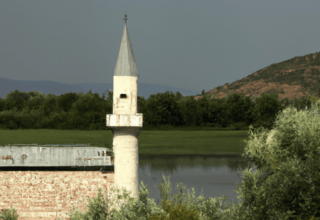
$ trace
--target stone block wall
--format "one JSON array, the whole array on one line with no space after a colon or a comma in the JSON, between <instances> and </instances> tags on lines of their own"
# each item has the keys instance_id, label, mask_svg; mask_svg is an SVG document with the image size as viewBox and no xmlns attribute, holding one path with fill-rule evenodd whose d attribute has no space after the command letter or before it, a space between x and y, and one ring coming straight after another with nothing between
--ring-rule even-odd
<instances>
[{"instance_id":1,"label":"stone block wall","mask_svg":"<svg viewBox=\"0 0 320 220\"><path fill-rule=\"evenodd\" d=\"M103 172L99 171L0 171L0 210L11 208L9 207L15 208L19 216L18 220L35 220L40 219L44 220L69 219L69 214L74 206L76 208L84 213L88 211L87 206L89 205L87 197L94 198L98 196L98 189L99 187L103 189L102 194L106 200L105 194L114 187L114 171L108 171Z\"/></svg>"}]
</instances>

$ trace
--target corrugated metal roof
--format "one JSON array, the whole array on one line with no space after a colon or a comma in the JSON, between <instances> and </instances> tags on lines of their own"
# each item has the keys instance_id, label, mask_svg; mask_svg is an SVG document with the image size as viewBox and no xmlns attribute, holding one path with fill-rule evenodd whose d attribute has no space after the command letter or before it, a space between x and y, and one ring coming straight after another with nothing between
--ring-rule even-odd
<instances>
[{"instance_id":1,"label":"corrugated metal roof","mask_svg":"<svg viewBox=\"0 0 320 220\"><path fill-rule=\"evenodd\" d=\"M89 145L78 144L72 145L40 145L34 144L30 145L22 144L16 145L10 145L0 146L0 167L18 167L22 166L35 167L70 166L113 166L113 153L110 149L103 147L97 147Z\"/></svg>"}]
</instances>

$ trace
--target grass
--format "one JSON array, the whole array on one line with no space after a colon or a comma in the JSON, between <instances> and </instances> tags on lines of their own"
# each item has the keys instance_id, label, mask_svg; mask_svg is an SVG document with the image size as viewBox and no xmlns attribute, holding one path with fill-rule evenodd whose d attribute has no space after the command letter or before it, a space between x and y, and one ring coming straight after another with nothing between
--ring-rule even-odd
<instances>
[{"instance_id":1,"label":"grass","mask_svg":"<svg viewBox=\"0 0 320 220\"><path fill-rule=\"evenodd\" d=\"M142 130L139 136L139 154L143 154L166 155L166 154L175 155L187 154L192 155L199 155L203 154L210 155L224 154L237 155L242 155L245 146L244 139L248 140L248 130L236 130L232 131L220 130L187 130ZM113 135L111 130L65 130L43 129L31 129L29 130L1 130L0 135L0 146L11 144L36 144L40 145L49 144L91 144L92 146L112 148Z\"/></svg>"}]
</instances>

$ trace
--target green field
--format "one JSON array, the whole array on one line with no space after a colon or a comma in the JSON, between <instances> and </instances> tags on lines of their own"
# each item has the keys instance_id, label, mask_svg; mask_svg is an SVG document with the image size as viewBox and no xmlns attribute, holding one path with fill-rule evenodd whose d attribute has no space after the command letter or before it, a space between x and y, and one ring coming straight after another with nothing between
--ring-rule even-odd
<instances>
[{"instance_id":1,"label":"green field","mask_svg":"<svg viewBox=\"0 0 320 220\"><path fill-rule=\"evenodd\" d=\"M204 154L208 155L217 154L226 154L241 155L244 150L245 144L243 141L244 139L248 140L248 130L242 130L232 131L224 130L142 130L139 136L139 154L184 154L199 155ZM66 130L44 129L31 129L29 130L0 130L0 145L17 144L91 144L92 146L112 148L113 135L110 130Z\"/></svg>"}]
</instances>

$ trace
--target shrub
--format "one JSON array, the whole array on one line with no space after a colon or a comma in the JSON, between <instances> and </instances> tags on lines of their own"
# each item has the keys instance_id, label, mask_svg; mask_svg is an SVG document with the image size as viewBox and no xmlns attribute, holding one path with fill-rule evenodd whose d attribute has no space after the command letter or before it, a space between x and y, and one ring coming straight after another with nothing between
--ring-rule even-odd
<instances>
[{"instance_id":1,"label":"shrub","mask_svg":"<svg viewBox=\"0 0 320 220\"><path fill-rule=\"evenodd\" d=\"M148 219L151 220L170 220L168 219L185 220L185 219L192 220L199 220L198 213L197 211L193 210L193 211L187 208L182 204L181 203L174 207L172 207L170 202L166 201L165 207L163 207L168 214L159 214L157 213L153 215L150 218L148 215Z\"/></svg>"},{"instance_id":2,"label":"shrub","mask_svg":"<svg viewBox=\"0 0 320 220\"><path fill-rule=\"evenodd\" d=\"M0 219L7 220L16 220L19 216L16 212L16 210L11 207L11 209L7 209L2 211L2 213L0 213Z\"/></svg>"},{"instance_id":3,"label":"shrub","mask_svg":"<svg viewBox=\"0 0 320 220\"><path fill-rule=\"evenodd\" d=\"M251 170L243 171L244 175L244 180L242 184L238 189L240 195L243 199L241 205L243 210L247 209L249 212L243 216L247 219L266 219L279 218L286 219L294 217L295 218L309 219L312 215L319 217L320 200L318 196L320 192L320 176L319 169L320 163L318 160L320 153L320 141L318 137L320 136L320 116L318 112L319 108L313 103L311 110L298 111L290 106L281 112L277 117L274 129L256 135L251 133L251 137L247 144L243 156L247 155L255 160L259 171L252 174ZM261 175L262 171L266 171L266 175ZM315 104L319 105L320 101Z\"/></svg>"}]
</instances>

